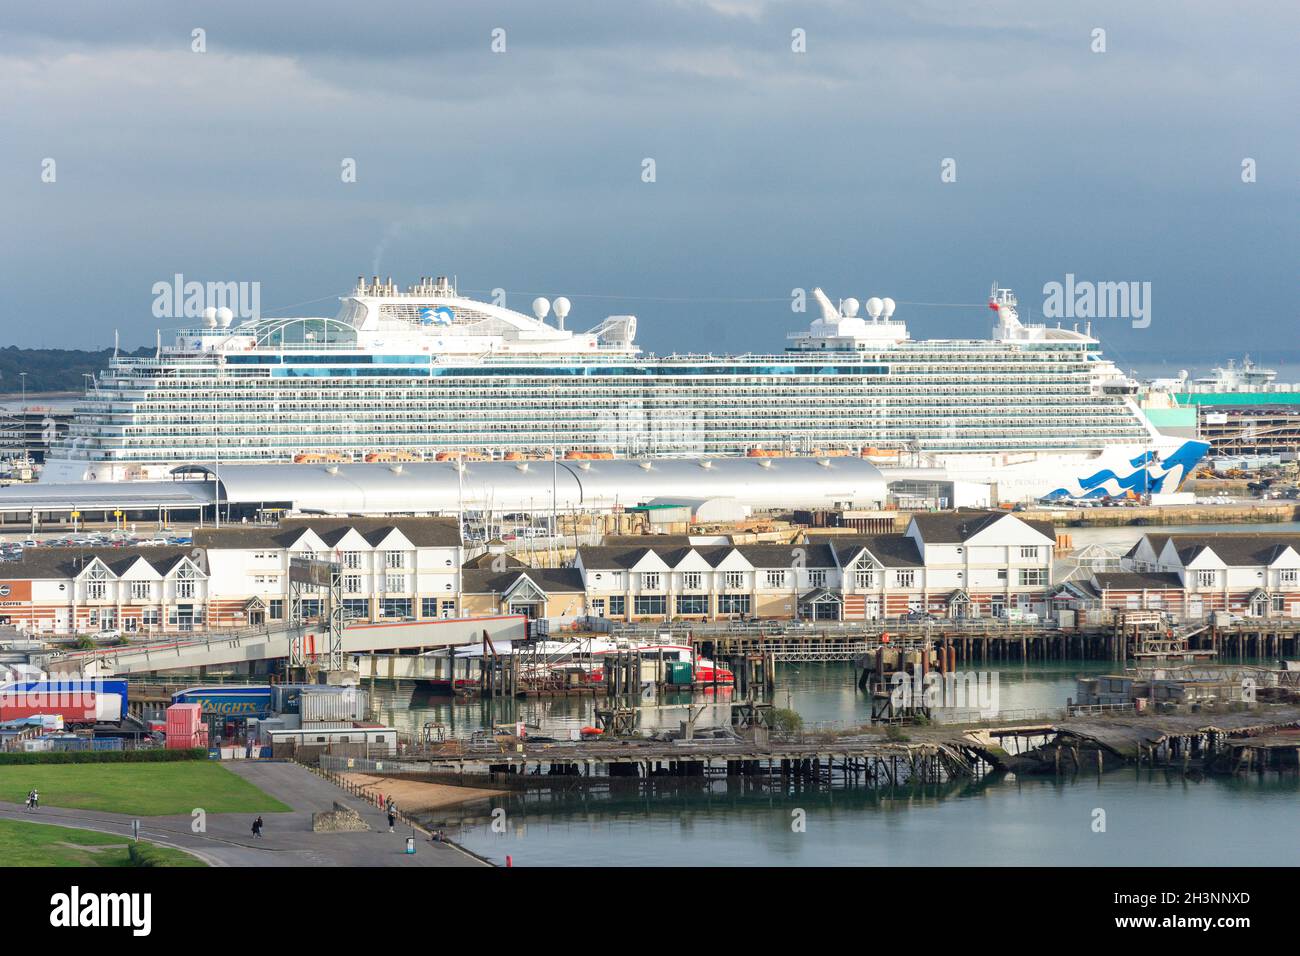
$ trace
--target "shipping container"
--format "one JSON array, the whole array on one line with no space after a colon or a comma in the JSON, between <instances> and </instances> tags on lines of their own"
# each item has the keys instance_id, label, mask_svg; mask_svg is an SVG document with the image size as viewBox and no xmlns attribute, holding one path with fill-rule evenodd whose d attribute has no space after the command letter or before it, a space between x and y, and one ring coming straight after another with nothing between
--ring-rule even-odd
<instances>
[{"instance_id":1,"label":"shipping container","mask_svg":"<svg viewBox=\"0 0 1300 956\"><path fill-rule=\"evenodd\" d=\"M200 703L182 703L169 706L166 711L166 734L169 740L173 737L191 739L196 735L202 723L202 712Z\"/></svg>"},{"instance_id":2,"label":"shipping container","mask_svg":"<svg viewBox=\"0 0 1300 956\"><path fill-rule=\"evenodd\" d=\"M366 691L353 685L291 684L277 685L272 688L271 711L277 714L302 714L305 719L358 719L364 716L368 699ZM348 706L348 712L341 717L333 716L341 713L344 706ZM315 708L320 716L312 716L308 712Z\"/></svg>"},{"instance_id":3,"label":"shipping container","mask_svg":"<svg viewBox=\"0 0 1300 956\"><path fill-rule=\"evenodd\" d=\"M365 717L365 692L349 687L334 691L321 692L315 689L302 691L299 700L299 713L303 722L356 720Z\"/></svg>"},{"instance_id":4,"label":"shipping container","mask_svg":"<svg viewBox=\"0 0 1300 956\"><path fill-rule=\"evenodd\" d=\"M168 734L165 743L165 749L183 749L202 748L207 746L207 737L206 732L197 732L190 735L176 734Z\"/></svg>"}]
</instances>

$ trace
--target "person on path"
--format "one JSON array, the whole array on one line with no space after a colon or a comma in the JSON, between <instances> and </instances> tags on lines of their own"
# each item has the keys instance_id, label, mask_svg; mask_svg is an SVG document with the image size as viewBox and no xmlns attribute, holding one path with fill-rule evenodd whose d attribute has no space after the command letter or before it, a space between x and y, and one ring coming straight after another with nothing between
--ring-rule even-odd
<instances>
[{"instance_id":1,"label":"person on path","mask_svg":"<svg viewBox=\"0 0 1300 956\"><path fill-rule=\"evenodd\" d=\"M252 824L252 832L255 838L260 839L262 838L262 832L264 824L260 814Z\"/></svg>"},{"instance_id":2,"label":"person on path","mask_svg":"<svg viewBox=\"0 0 1300 956\"><path fill-rule=\"evenodd\" d=\"M387 814L389 829L390 833L394 832L394 830L396 819L396 810L390 807Z\"/></svg>"},{"instance_id":3,"label":"person on path","mask_svg":"<svg viewBox=\"0 0 1300 956\"><path fill-rule=\"evenodd\" d=\"M37 799L37 793L35 788L28 793L25 805L25 809L29 810L29 811L35 808Z\"/></svg>"}]
</instances>

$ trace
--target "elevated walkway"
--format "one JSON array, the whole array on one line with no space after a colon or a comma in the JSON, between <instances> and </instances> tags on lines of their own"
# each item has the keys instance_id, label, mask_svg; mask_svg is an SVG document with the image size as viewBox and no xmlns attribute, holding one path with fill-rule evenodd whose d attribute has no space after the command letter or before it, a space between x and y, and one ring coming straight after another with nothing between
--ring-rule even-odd
<instances>
[{"instance_id":1,"label":"elevated walkway","mask_svg":"<svg viewBox=\"0 0 1300 956\"><path fill-rule=\"evenodd\" d=\"M72 652L51 659L45 670L55 673L109 676L234 664L291 657L291 642L300 637L306 657L328 654L329 631L315 626L301 631L285 627L277 630L214 638L201 637L177 641ZM522 641L526 635L526 618L517 615L478 618L346 624L343 631L343 651L347 655L415 648L428 648L480 643L485 633L491 641Z\"/></svg>"}]
</instances>

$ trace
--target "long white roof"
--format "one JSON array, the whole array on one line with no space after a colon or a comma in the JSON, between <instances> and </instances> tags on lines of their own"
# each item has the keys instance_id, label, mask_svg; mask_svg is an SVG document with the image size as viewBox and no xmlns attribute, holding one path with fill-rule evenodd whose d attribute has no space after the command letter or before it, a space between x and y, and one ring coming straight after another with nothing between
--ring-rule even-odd
<instances>
[{"instance_id":1,"label":"long white roof","mask_svg":"<svg viewBox=\"0 0 1300 956\"><path fill-rule=\"evenodd\" d=\"M843 505L873 506L886 500L886 481L872 463L856 457L823 458L752 458L571 460L466 462L461 473L454 462L383 464L301 464L223 465L220 469L220 500L224 503L287 505L296 510L339 514L450 513L460 510L525 511L548 512L553 506L559 510L608 510L666 498L732 498L753 508L819 508ZM217 475L215 466L200 464L183 466L176 471Z\"/></svg>"}]
</instances>

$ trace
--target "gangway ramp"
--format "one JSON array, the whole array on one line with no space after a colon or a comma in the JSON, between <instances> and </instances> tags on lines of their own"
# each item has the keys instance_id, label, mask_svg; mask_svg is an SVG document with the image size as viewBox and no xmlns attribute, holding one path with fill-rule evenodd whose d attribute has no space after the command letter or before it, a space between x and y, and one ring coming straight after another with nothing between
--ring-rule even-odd
<instances>
[{"instance_id":1,"label":"gangway ramp","mask_svg":"<svg viewBox=\"0 0 1300 956\"><path fill-rule=\"evenodd\" d=\"M92 676L119 675L232 664L290 657L293 641L301 641L305 656L326 655L329 646L328 629L321 627L291 628L212 638L199 638L69 653L51 660L46 669L52 673L76 673ZM527 619L520 614L473 618L386 622L351 622L344 625L342 636L344 656L410 648L455 646L480 643L486 635L492 642L525 640Z\"/></svg>"}]
</instances>

